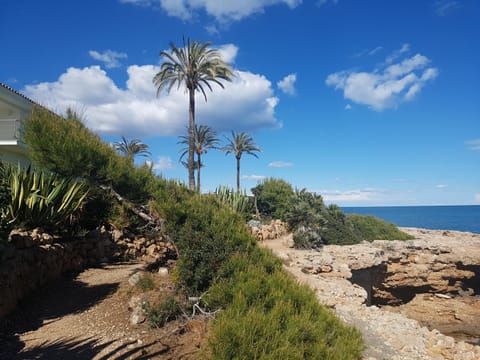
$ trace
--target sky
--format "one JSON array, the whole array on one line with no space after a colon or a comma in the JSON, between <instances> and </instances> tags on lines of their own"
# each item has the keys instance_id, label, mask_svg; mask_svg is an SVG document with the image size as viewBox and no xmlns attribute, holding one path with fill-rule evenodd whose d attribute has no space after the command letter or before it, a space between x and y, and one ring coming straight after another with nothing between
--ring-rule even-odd
<instances>
[{"instance_id":1,"label":"sky","mask_svg":"<svg viewBox=\"0 0 480 360\"><path fill-rule=\"evenodd\" d=\"M179 162L178 136L186 134L188 119L188 98L183 88L158 95L152 81L162 62L160 51L168 51L171 42L181 47L183 37L210 43L233 68L235 77L224 88L214 85L206 103L202 96L197 96L197 123L212 126L223 143L232 130L249 132L262 151L257 158L246 155L241 159L242 187L248 191L264 178L273 177L285 179L295 187L319 193L326 202L346 206L417 205L457 205L480 204L480 2L476 0L222 0L0 0L0 81L61 114L69 106L82 113L87 126L111 144L123 137L139 139L150 146L155 171L165 177L187 181L187 171ZM236 186L235 157L210 149L203 159L202 192L212 191L219 185ZM136 161L140 164L148 159L139 157Z\"/></svg>"}]
</instances>

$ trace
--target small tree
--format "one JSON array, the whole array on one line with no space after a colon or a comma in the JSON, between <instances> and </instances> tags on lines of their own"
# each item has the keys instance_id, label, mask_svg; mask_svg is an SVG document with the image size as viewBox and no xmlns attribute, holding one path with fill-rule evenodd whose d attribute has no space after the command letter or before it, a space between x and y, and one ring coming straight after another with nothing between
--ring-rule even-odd
<instances>
[{"instance_id":1,"label":"small tree","mask_svg":"<svg viewBox=\"0 0 480 360\"><path fill-rule=\"evenodd\" d=\"M127 140L123 135L122 140L114 143L114 149L127 158L134 164L134 157L138 155L138 156L142 156L146 157L151 156L151 152L148 150L149 146L143 143L138 139Z\"/></svg>"},{"instance_id":2,"label":"small tree","mask_svg":"<svg viewBox=\"0 0 480 360\"><path fill-rule=\"evenodd\" d=\"M234 154L236 159L237 179L237 191L240 191L240 162L241 158L244 153L254 156L258 158L257 152L261 152L261 150L255 143L252 137L248 134L244 132L238 133L232 130L231 138L226 138L227 142L226 146L222 148L226 155L230 153Z\"/></svg>"},{"instance_id":3,"label":"small tree","mask_svg":"<svg viewBox=\"0 0 480 360\"><path fill-rule=\"evenodd\" d=\"M195 133L194 150L197 157L194 163L194 168L197 172L197 180L196 189L200 194L201 184L201 169L204 165L202 161L202 155L207 153L207 149L215 149L220 142L216 135L215 131L211 127L204 125L199 126L195 125ZM181 150L180 162L185 165L185 162L181 160L188 154L189 148L189 136L180 136L181 140L177 143L185 145L187 147ZM188 169L188 162L187 164L186 164Z\"/></svg>"}]
</instances>

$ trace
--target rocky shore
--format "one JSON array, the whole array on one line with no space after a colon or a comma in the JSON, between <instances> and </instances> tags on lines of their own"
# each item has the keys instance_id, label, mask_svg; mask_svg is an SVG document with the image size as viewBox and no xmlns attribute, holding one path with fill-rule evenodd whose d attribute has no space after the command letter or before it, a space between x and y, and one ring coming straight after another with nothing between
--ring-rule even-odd
<instances>
[{"instance_id":1,"label":"rocky shore","mask_svg":"<svg viewBox=\"0 0 480 360\"><path fill-rule=\"evenodd\" d=\"M460 232L403 228L402 230L415 236L416 240L402 241L377 241L349 246L326 246L320 251L293 250L291 236L265 241L264 246L272 249L283 261L287 270L300 280L313 288L322 303L332 308L338 316L348 323L355 325L363 334L367 346L363 357L370 360L379 359L405 360L416 359L444 359L469 360L480 359L480 346L475 346L480 336L480 330L477 326L480 310L480 235Z\"/></svg>"}]
</instances>

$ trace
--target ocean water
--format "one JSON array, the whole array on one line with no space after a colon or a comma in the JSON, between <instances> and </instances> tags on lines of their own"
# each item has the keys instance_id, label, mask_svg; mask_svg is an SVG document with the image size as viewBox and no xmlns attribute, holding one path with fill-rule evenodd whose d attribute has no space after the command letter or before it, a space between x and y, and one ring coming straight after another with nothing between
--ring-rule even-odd
<instances>
[{"instance_id":1,"label":"ocean water","mask_svg":"<svg viewBox=\"0 0 480 360\"><path fill-rule=\"evenodd\" d=\"M384 207L341 207L345 213L354 213L362 215L372 215L402 227L414 227L430 229L466 231L476 233L480 233L480 205L474 205L470 206L406 206Z\"/></svg>"}]
</instances>

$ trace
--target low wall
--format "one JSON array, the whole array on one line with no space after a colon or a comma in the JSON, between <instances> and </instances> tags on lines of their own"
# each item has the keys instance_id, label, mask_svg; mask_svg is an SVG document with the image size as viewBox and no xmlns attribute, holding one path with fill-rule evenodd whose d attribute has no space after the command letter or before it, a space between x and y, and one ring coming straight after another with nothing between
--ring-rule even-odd
<instances>
[{"instance_id":1,"label":"low wall","mask_svg":"<svg viewBox=\"0 0 480 360\"><path fill-rule=\"evenodd\" d=\"M268 224L262 224L258 221L249 221L249 228L252 235L259 241L272 240L283 236L288 233L286 224L279 220L273 220Z\"/></svg>"},{"instance_id":2,"label":"low wall","mask_svg":"<svg viewBox=\"0 0 480 360\"><path fill-rule=\"evenodd\" d=\"M0 317L4 316L13 310L21 299L44 284L59 277L62 273L78 271L116 258L125 259L140 259L150 263L160 262L175 257L176 251L162 236L152 239L126 234L119 230L108 231L104 227L100 230L91 232L85 237L78 239L60 239L37 229L30 232L15 230L9 235L9 241L0 256Z\"/></svg>"}]
</instances>

